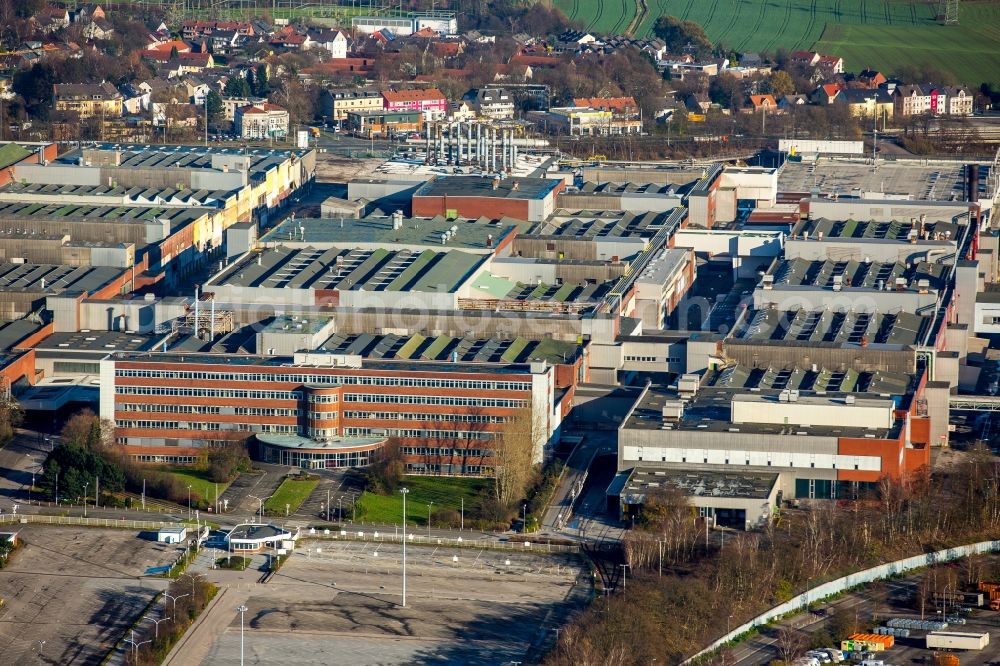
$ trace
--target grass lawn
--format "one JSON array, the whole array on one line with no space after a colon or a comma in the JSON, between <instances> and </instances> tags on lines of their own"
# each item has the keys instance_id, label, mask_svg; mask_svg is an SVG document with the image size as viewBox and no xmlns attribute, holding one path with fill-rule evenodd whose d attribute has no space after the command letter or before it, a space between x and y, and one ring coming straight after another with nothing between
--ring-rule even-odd
<instances>
[{"instance_id":1,"label":"grass lawn","mask_svg":"<svg viewBox=\"0 0 1000 666\"><path fill-rule=\"evenodd\" d=\"M219 497L228 487L230 483L226 482L217 484L210 479L208 472L184 467L166 469L166 472L179 479L186 486L191 485L192 499L196 495L210 504L214 502L216 497L216 485L217 485Z\"/></svg>"},{"instance_id":2,"label":"grass lawn","mask_svg":"<svg viewBox=\"0 0 1000 666\"><path fill-rule=\"evenodd\" d=\"M286 478L271 497L264 504L265 511L283 515L286 511L286 504L288 513L293 513L298 510L299 506L307 499L318 484L319 480L314 478L300 479Z\"/></svg>"},{"instance_id":3,"label":"grass lawn","mask_svg":"<svg viewBox=\"0 0 1000 666\"><path fill-rule=\"evenodd\" d=\"M427 476L407 476L402 484L410 490L407 496L407 519L410 524L427 525L428 505L433 501L434 510L443 507L459 511L461 507L461 499L465 498L465 508L467 517L477 510L481 502L481 497L491 483L491 479ZM365 492L358 501L356 519L362 521L391 524L401 524L402 508L402 495L398 492L391 496L383 496ZM345 516L350 517L349 510L345 508Z\"/></svg>"}]
</instances>

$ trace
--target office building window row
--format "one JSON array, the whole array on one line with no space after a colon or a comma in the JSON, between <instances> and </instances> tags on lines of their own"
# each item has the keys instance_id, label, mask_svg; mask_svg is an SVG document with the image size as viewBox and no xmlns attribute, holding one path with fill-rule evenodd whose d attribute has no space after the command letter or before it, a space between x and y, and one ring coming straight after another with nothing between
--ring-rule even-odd
<instances>
[{"instance_id":1,"label":"office building window row","mask_svg":"<svg viewBox=\"0 0 1000 666\"><path fill-rule=\"evenodd\" d=\"M267 416L290 417L295 417L299 416L301 412L297 409L275 408L251 407L235 407L235 415L254 416Z\"/></svg>"},{"instance_id":2,"label":"office building window row","mask_svg":"<svg viewBox=\"0 0 1000 666\"><path fill-rule=\"evenodd\" d=\"M123 403L116 406L117 411L134 412L171 413L204 414L221 414L221 408L217 406L195 405L164 404L146 403Z\"/></svg>"},{"instance_id":3,"label":"office building window row","mask_svg":"<svg viewBox=\"0 0 1000 666\"><path fill-rule=\"evenodd\" d=\"M352 437L386 436L391 437L428 439L449 440L483 440L494 439L498 433L483 431L460 431L396 428L371 428L349 427L344 429L345 436Z\"/></svg>"},{"instance_id":4,"label":"office building window row","mask_svg":"<svg viewBox=\"0 0 1000 666\"><path fill-rule=\"evenodd\" d=\"M475 414L446 414L438 413L392 412L352 411L343 412L343 418L348 419L404 420L479 423L501 423L505 421L504 417L498 416Z\"/></svg>"},{"instance_id":5,"label":"office building window row","mask_svg":"<svg viewBox=\"0 0 1000 666\"><path fill-rule=\"evenodd\" d=\"M494 451L490 449L474 448L434 447L408 446L403 446L399 449L403 455L425 455L447 457L485 458L493 456Z\"/></svg>"},{"instance_id":6,"label":"office building window row","mask_svg":"<svg viewBox=\"0 0 1000 666\"><path fill-rule=\"evenodd\" d=\"M115 386L115 393L121 395L156 395L186 397L280 400L299 400L303 394L299 391L266 391L256 390L187 388L177 387L137 386Z\"/></svg>"},{"instance_id":7,"label":"office building window row","mask_svg":"<svg viewBox=\"0 0 1000 666\"><path fill-rule=\"evenodd\" d=\"M525 382L429 378L390 376L352 375L311 375L307 374L208 372L204 371L116 369L116 377L133 377L186 380L219 381L242 383L265 382L296 383L310 385L336 386L349 384L358 385L446 388L476 390L531 391L531 382Z\"/></svg>"},{"instance_id":8,"label":"office building window row","mask_svg":"<svg viewBox=\"0 0 1000 666\"><path fill-rule=\"evenodd\" d=\"M209 422L189 422L167 421L141 420L121 420L117 422L118 427L126 429L162 429L169 430L173 429L194 430L221 430L221 424Z\"/></svg>"},{"instance_id":9,"label":"office building window row","mask_svg":"<svg viewBox=\"0 0 1000 666\"><path fill-rule=\"evenodd\" d=\"M322 404L330 404L339 402L339 398L336 394L330 395L323 395L309 394L308 399L309 403Z\"/></svg>"},{"instance_id":10,"label":"office building window row","mask_svg":"<svg viewBox=\"0 0 1000 666\"><path fill-rule=\"evenodd\" d=\"M528 400L520 400L497 398L483 398L448 396L397 395L348 393L344 395L344 402L358 402L369 403L431 405L481 407L523 408L528 405Z\"/></svg>"}]
</instances>

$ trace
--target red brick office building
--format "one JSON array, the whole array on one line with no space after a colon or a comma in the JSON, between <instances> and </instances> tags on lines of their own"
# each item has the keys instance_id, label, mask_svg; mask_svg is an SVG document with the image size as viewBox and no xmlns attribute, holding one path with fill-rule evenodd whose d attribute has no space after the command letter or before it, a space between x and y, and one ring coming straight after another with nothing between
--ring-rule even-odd
<instances>
[{"instance_id":1,"label":"red brick office building","mask_svg":"<svg viewBox=\"0 0 1000 666\"><path fill-rule=\"evenodd\" d=\"M115 421L117 442L127 445L138 462L194 463L207 448L235 441L250 441L256 457L270 462L306 467L353 467L367 465L376 451L391 438L400 443L409 472L482 475L491 471L492 443L506 420L526 407L531 409L536 460L540 461L558 429L564 411L560 403L573 393L556 387L555 367L544 363L448 363L429 361L364 360L359 357L305 352L291 357L244 356L171 353L119 353L101 362L101 417Z\"/></svg>"}]
</instances>

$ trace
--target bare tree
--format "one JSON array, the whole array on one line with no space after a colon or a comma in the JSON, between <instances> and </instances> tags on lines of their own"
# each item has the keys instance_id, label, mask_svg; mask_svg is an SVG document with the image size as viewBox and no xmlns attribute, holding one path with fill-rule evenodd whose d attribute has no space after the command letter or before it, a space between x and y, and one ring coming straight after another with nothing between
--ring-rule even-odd
<instances>
[{"instance_id":1,"label":"bare tree","mask_svg":"<svg viewBox=\"0 0 1000 666\"><path fill-rule=\"evenodd\" d=\"M777 646L783 662L789 665L804 652L806 645L806 638L803 633L789 626L783 626L779 628L777 636Z\"/></svg>"},{"instance_id":2,"label":"bare tree","mask_svg":"<svg viewBox=\"0 0 1000 666\"><path fill-rule=\"evenodd\" d=\"M529 406L516 411L504 424L503 428L493 440L494 462L494 489L496 500L501 506L509 507L522 498L532 474L534 463L535 419Z\"/></svg>"}]
</instances>

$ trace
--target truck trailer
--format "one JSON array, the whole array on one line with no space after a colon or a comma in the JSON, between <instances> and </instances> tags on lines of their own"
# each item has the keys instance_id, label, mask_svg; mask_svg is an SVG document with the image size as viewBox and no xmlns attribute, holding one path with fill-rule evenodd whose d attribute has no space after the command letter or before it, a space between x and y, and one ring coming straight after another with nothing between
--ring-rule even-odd
<instances>
[{"instance_id":1,"label":"truck trailer","mask_svg":"<svg viewBox=\"0 0 1000 666\"><path fill-rule=\"evenodd\" d=\"M926 637L926 648L931 649L974 650L981 650L989 644L989 633L936 631L928 633Z\"/></svg>"}]
</instances>

